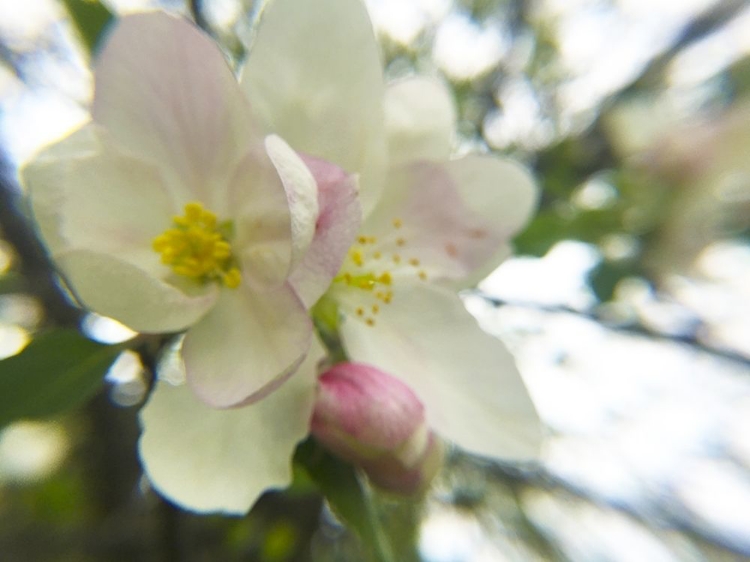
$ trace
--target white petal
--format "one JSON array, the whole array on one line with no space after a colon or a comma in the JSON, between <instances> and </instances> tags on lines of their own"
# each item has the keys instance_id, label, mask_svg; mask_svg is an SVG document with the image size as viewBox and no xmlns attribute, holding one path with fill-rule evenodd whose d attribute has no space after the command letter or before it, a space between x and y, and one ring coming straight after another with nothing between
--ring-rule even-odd
<instances>
[{"instance_id":1,"label":"white petal","mask_svg":"<svg viewBox=\"0 0 750 562\"><path fill-rule=\"evenodd\" d=\"M42 233L53 255L72 249L83 249L114 255L118 258L131 263L157 277L168 274L168 270L159 264L159 255L151 249L152 239L171 225L177 206L165 187L157 169L149 164L122 153L94 125L90 125L41 153L24 171L24 178L29 190L35 217L40 225Z\"/></svg>"},{"instance_id":2,"label":"white petal","mask_svg":"<svg viewBox=\"0 0 750 562\"><path fill-rule=\"evenodd\" d=\"M217 296L216 286L212 285L205 286L203 293L191 296L149 274L133 265L108 254L97 253L87 250L73 250L57 255L56 260L78 299L88 308L95 312L115 319L136 331L151 333L161 333L181 331L199 320L213 305Z\"/></svg>"},{"instance_id":3,"label":"white petal","mask_svg":"<svg viewBox=\"0 0 750 562\"><path fill-rule=\"evenodd\" d=\"M413 77L390 84L386 89L384 103L389 156L391 166L421 159L445 160L450 156L456 121L456 111L452 94L446 85L439 80L423 77Z\"/></svg>"},{"instance_id":4,"label":"white petal","mask_svg":"<svg viewBox=\"0 0 750 562\"><path fill-rule=\"evenodd\" d=\"M382 184L386 153L382 106L383 86L379 51L366 9L360 0L317 0L311 3L294 0L274 0L265 7L258 30L243 71L242 84L255 113L265 125L267 132L280 134L295 150L331 161L351 173L359 173L364 207L369 208L377 200Z\"/></svg>"},{"instance_id":5,"label":"white petal","mask_svg":"<svg viewBox=\"0 0 750 562\"><path fill-rule=\"evenodd\" d=\"M173 386L166 382L158 382L148 402L141 412L143 432L139 445L141 459L151 482L160 493L185 508L200 512L246 513L265 490L286 487L292 480L292 457L297 443L307 435L315 395L316 365L324 353L317 341L297 373L279 389L259 402L236 409L220 410L210 408L195 397L187 385Z\"/></svg>"},{"instance_id":6,"label":"white petal","mask_svg":"<svg viewBox=\"0 0 750 562\"><path fill-rule=\"evenodd\" d=\"M170 180L173 189L200 201L221 217L227 214L225 190L234 166L244 154L253 134L249 107L232 72L219 49L211 39L186 20L157 11L125 16L118 20L95 64L95 93L92 113L95 121L101 124L132 152L155 162L172 173Z\"/></svg>"},{"instance_id":7,"label":"white petal","mask_svg":"<svg viewBox=\"0 0 750 562\"><path fill-rule=\"evenodd\" d=\"M298 366L308 349L312 332L311 323L305 309L292 289L287 285L273 291L254 292L244 283L237 290L223 290L215 307L188 332L183 343L183 354L189 385L204 402L214 407L229 407L260 398L278 387Z\"/></svg>"},{"instance_id":8,"label":"white petal","mask_svg":"<svg viewBox=\"0 0 750 562\"><path fill-rule=\"evenodd\" d=\"M446 169L458 187L463 202L470 209L492 222L505 238L509 239L525 226L535 211L538 201L539 191L530 173L515 160L485 155L471 155L445 163Z\"/></svg>"},{"instance_id":9,"label":"white petal","mask_svg":"<svg viewBox=\"0 0 750 562\"><path fill-rule=\"evenodd\" d=\"M346 174L339 168L322 160L306 157L305 162L313 174L318 185L318 193L320 210L314 240L303 260L291 275L290 282L306 307L311 307L327 289L340 268L343 260L359 229L361 221L361 209L356 194L356 179Z\"/></svg>"},{"instance_id":10,"label":"white petal","mask_svg":"<svg viewBox=\"0 0 750 562\"><path fill-rule=\"evenodd\" d=\"M34 218L45 242L52 253L66 249L67 245L62 234L61 219L59 209L65 198L64 191L61 187L60 165L95 155L100 149L99 134L96 126L89 123L60 141L40 151L21 171L21 179L28 192Z\"/></svg>"},{"instance_id":11,"label":"white petal","mask_svg":"<svg viewBox=\"0 0 750 562\"><path fill-rule=\"evenodd\" d=\"M428 423L435 431L473 453L498 458L522 460L533 458L538 454L541 438L540 421L511 355L500 341L482 331L456 295L437 286L396 287L392 303L381 307L374 326L369 326L353 317L347 317L340 329L348 356L351 360L372 365L402 380L412 388L425 406Z\"/></svg>"}]
</instances>

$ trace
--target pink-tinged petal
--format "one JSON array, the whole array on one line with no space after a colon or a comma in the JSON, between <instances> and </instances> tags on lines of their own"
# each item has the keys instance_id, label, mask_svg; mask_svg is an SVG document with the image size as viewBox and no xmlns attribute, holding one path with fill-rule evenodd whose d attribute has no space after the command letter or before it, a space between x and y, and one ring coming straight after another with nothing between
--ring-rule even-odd
<instances>
[{"instance_id":1,"label":"pink-tinged petal","mask_svg":"<svg viewBox=\"0 0 750 562\"><path fill-rule=\"evenodd\" d=\"M122 153L97 126L91 125L44 151L24 169L24 180L29 190L35 216L52 255L75 248L113 255L157 277L167 276L168 270L159 264L159 255L151 249L152 239L169 227L178 208L164 185L157 169L149 164Z\"/></svg>"},{"instance_id":2,"label":"pink-tinged petal","mask_svg":"<svg viewBox=\"0 0 750 562\"><path fill-rule=\"evenodd\" d=\"M201 512L221 512L240 515L246 513L264 491L288 486L292 479L292 459L297 443L307 435L314 399L317 362L325 355L319 343L314 342L311 351L294 376L275 392L258 402L241 408L222 410L210 408L196 398L187 385L175 386L159 380L140 416L143 432L139 445L140 456L151 483L163 495L186 509Z\"/></svg>"},{"instance_id":3,"label":"pink-tinged petal","mask_svg":"<svg viewBox=\"0 0 750 562\"><path fill-rule=\"evenodd\" d=\"M279 137L269 135L262 146L251 149L237 167L230 186L231 215L234 219L235 234L233 244L244 273L253 284L263 287L276 286L284 282L310 246L315 232L315 226L318 215L318 198L315 180L302 159Z\"/></svg>"},{"instance_id":4,"label":"pink-tinged petal","mask_svg":"<svg viewBox=\"0 0 750 562\"><path fill-rule=\"evenodd\" d=\"M347 354L351 360L372 365L400 379L412 389L424 405L429 426L439 434L473 453L496 458L523 460L533 458L538 454L542 436L540 420L511 355L499 340L483 332L455 294L439 287L423 285L398 288L390 304L381 307L374 326L369 326L355 317L346 317L340 328Z\"/></svg>"},{"instance_id":5,"label":"pink-tinged petal","mask_svg":"<svg viewBox=\"0 0 750 562\"><path fill-rule=\"evenodd\" d=\"M390 84L386 89L384 103L390 165L393 166L423 159L439 161L446 160L450 157L456 122L456 110L452 94L446 85L438 79L423 77L412 77Z\"/></svg>"},{"instance_id":6,"label":"pink-tinged petal","mask_svg":"<svg viewBox=\"0 0 750 562\"><path fill-rule=\"evenodd\" d=\"M150 159L170 173L170 186L185 197L199 200L220 216L227 216L227 201L223 194L235 165L244 154L253 137L250 109L229 66L215 43L188 21L159 12L150 12L121 17L109 35L95 65L95 93L92 111L94 120L105 127L129 150L145 159Z\"/></svg>"},{"instance_id":7,"label":"pink-tinged petal","mask_svg":"<svg viewBox=\"0 0 750 562\"><path fill-rule=\"evenodd\" d=\"M183 344L183 353L188 383L199 398L212 407L223 408L236 406L260 399L280 386L296 370L309 348L312 331L311 322L304 307L290 286L285 286L272 290L256 292L243 283L238 289L222 291L216 306L197 324L188 331Z\"/></svg>"},{"instance_id":8,"label":"pink-tinged petal","mask_svg":"<svg viewBox=\"0 0 750 562\"><path fill-rule=\"evenodd\" d=\"M261 15L261 22L243 70L241 83L257 117L265 126L266 132L279 134L296 150L335 163L348 172L359 174L364 208L369 209L377 199L382 185L386 154L382 102L384 90L379 50L367 12L360 0L317 0L313 3L294 0L275 0L267 3Z\"/></svg>"},{"instance_id":9,"label":"pink-tinged petal","mask_svg":"<svg viewBox=\"0 0 750 562\"><path fill-rule=\"evenodd\" d=\"M163 333L181 331L198 321L215 303L218 291L214 285L204 286L198 294L189 295L175 287L164 282L138 267L111 255L84 250L72 250L56 255L56 261L79 301L90 310L115 319L134 330L149 333Z\"/></svg>"},{"instance_id":10,"label":"pink-tinged petal","mask_svg":"<svg viewBox=\"0 0 750 562\"><path fill-rule=\"evenodd\" d=\"M314 240L304 258L291 275L290 282L307 308L311 307L327 289L337 272L360 227L361 221L361 210L357 196L357 187L356 178L347 174L336 166L312 157L305 157L305 162L315 178L318 186L318 194L320 213L317 221Z\"/></svg>"},{"instance_id":11,"label":"pink-tinged petal","mask_svg":"<svg viewBox=\"0 0 750 562\"><path fill-rule=\"evenodd\" d=\"M499 227L483 215L467 207L462 197L461 189L452 178L447 165L425 161L421 161L392 169L388 177L388 184L380 204L366 220L362 230L363 234L376 237L377 241L373 248L384 256L400 255L401 270L408 271L408 261L415 258L419 263L419 270L424 271L432 281L463 279L488 259L505 240ZM411 267L412 273L416 275L416 269Z\"/></svg>"}]
</instances>

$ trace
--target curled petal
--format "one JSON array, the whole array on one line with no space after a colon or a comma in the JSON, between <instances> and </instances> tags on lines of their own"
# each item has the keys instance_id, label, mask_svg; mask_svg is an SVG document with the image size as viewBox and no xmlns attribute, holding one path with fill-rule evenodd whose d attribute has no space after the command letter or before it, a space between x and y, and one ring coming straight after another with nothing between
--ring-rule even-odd
<instances>
[{"instance_id":1,"label":"curled petal","mask_svg":"<svg viewBox=\"0 0 750 562\"><path fill-rule=\"evenodd\" d=\"M354 361L368 363L400 379L412 389L424 405L428 423L437 433L473 453L497 458L523 460L534 458L538 453L542 435L540 421L512 357L499 340L483 332L455 294L435 286L400 287L390 305L382 307L374 326L369 326L354 317L347 317L340 328L348 356Z\"/></svg>"},{"instance_id":2,"label":"curled petal","mask_svg":"<svg viewBox=\"0 0 750 562\"><path fill-rule=\"evenodd\" d=\"M302 304L289 286L261 292L252 291L245 284L236 289L223 291L215 307L198 323L189 330L183 343L183 353L188 383L200 399L212 407L223 408L236 406L260 399L279 387L297 368L307 352L312 332L311 322Z\"/></svg>"},{"instance_id":3,"label":"curled petal","mask_svg":"<svg viewBox=\"0 0 750 562\"><path fill-rule=\"evenodd\" d=\"M275 0L267 3L261 15L261 22L243 70L241 82L256 116L265 126L266 132L279 134L296 150L333 162L348 172L360 174L364 208L370 208L377 199L382 185L386 154L382 104L383 82L379 50L365 6L360 0L317 0L313 2L300 2L296 0Z\"/></svg>"},{"instance_id":4,"label":"curled petal","mask_svg":"<svg viewBox=\"0 0 750 562\"><path fill-rule=\"evenodd\" d=\"M317 182L320 213L317 221L315 235L311 245L303 260L291 275L290 281L306 307L311 307L326 290L341 266L342 262L358 231L361 223L361 209L356 195L357 187L356 179L337 167L324 161L310 157L305 157L305 161Z\"/></svg>"},{"instance_id":5,"label":"curled petal","mask_svg":"<svg viewBox=\"0 0 750 562\"><path fill-rule=\"evenodd\" d=\"M292 379L264 400L241 408L220 410L211 408L199 401L186 385L176 386L159 380L140 416L143 430L139 445L139 453L149 479L160 493L185 508L200 512L246 513L265 490L287 486L292 480L291 460L297 443L307 435L313 405L317 362L324 354L320 345L314 342L311 352Z\"/></svg>"},{"instance_id":6,"label":"curled petal","mask_svg":"<svg viewBox=\"0 0 750 562\"><path fill-rule=\"evenodd\" d=\"M292 270L301 261L308 250L315 234L319 210L318 191L315 179L301 158L279 137L274 134L265 139L266 150L275 167L284 187L290 212L292 250L290 266Z\"/></svg>"},{"instance_id":7,"label":"curled petal","mask_svg":"<svg viewBox=\"0 0 750 562\"><path fill-rule=\"evenodd\" d=\"M253 284L263 287L276 286L286 281L291 271L307 252L314 236L318 214L318 201L316 181L303 161L280 137L268 136L265 141L263 150L253 149L248 152L238 166L230 186L231 215L234 219L234 247L239 248L239 258L242 263L244 273Z\"/></svg>"}]
</instances>

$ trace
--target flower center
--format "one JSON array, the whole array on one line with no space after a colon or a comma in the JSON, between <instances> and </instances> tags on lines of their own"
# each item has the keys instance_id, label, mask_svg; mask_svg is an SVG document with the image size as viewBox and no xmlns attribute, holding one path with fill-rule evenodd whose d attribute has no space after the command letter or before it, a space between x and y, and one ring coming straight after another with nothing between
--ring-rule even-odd
<instances>
[{"instance_id":1,"label":"flower center","mask_svg":"<svg viewBox=\"0 0 750 562\"><path fill-rule=\"evenodd\" d=\"M237 288L241 281L241 273L232 254L229 239L231 235L231 222L217 223L217 216L198 202L188 202L184 208L184 216L173 216L173 226L154 238L151 247L161 255L161 262L169 266L176 273L202 282L217 281L229 288Z\"/></svg>"},{"instance_id":2,"label":"flower center","mask_svg":"<svg viewBox=\"0 0 750 562\"><path fill-rule=\"evenodd\" d=\"M350 249L339 273L333 280L334 284L362 291L361 305L355 308L354 313L365 321L366 325L373 326L381 305L390 305L394 295L394 278L397 272L414 274L423 281L427 280L427 273L421 266L418 258L405 255L403 251L408 249L408 240L400 234L403 224L402 219L396 218L392 220L393 232L388 234L381 239L373 236L360 235L355 243Z\"/></svg>"}]
</instances>

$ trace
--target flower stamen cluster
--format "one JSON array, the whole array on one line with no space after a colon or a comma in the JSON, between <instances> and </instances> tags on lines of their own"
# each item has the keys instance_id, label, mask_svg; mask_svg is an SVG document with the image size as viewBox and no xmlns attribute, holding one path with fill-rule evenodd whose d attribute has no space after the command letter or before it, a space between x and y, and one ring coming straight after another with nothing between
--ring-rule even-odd
<instances>
[{"instance_id":1,"label":"flower stamen cluster","mask_svg":"<svg viewBox=\"0 0 750 562\"><path fill-rule=\"evenodd\" d=\"M161 262L171 267L175 273L205 283L209 281L218 281L227 288L237 288L241 281L241 273L233 257L228 239L230 235L228 225L218 224L216 215L198 202L188 202L184 208L184 216L173 216L173 226L153 239L152 248L161 255Z\"/></svg>"},{"instance_id":2,"label":"flower stamen cluster","mask_svg":"<svg viewBox=\"0 0 750 562\"><path fill-rule=\"evenodd\" d=\"M353 312L369 326L375 326L375 316L380 312L380 306L390 304L394 296L394 278L398 275L416 276L423 281L427 280L427 274L417 257L403 255L401 250L408 247L407 239L399 232L403 226L403 221L396 217L391 223L395 233L382 239L369 235L360 235L349 251L340 272L333 280L335 284L369 293L368 300L355 308Z\"/></svg>"}]
</instances>

